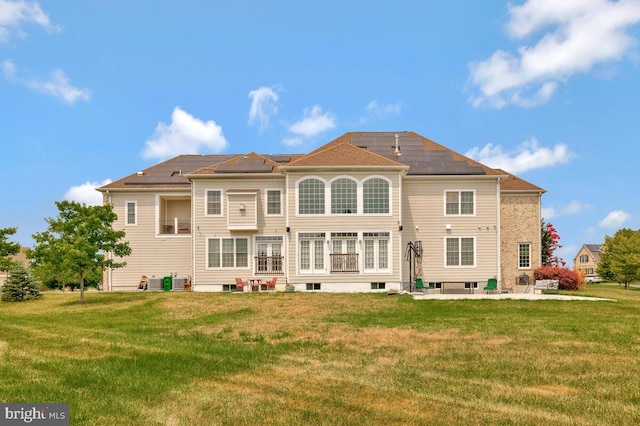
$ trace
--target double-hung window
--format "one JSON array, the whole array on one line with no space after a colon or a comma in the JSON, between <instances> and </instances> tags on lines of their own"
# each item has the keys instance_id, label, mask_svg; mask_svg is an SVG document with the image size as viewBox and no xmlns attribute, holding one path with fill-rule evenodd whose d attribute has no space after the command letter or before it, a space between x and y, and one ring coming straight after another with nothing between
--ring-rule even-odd
<instances>
[{"instance_id":1,"label":"double-hung window","mask_svg":"<svg viewBox=\"0 0 640 426\"><path fill-rule=\"evenodd\" d=\"M446 240L446 266L450 267L461 266L475 266L475 242L473 237L448 237Z\"/></svg>"},{"instance_id":2,"label":"double-hung window","mask_svg":"<svg viewBox=\"0 0 640 426\"><path fill-rule=\"evenodd\" d=\"M471 215L475 214L475 207L474 209L475 201L475 195L474 191L445 191L445 211L446 215Z\"/></svg>"},{"instance_id":3,"label":"double-hung window","mask_svg":"<svg viewBox=\"0 0 640 426\"><path fill-rule=\"evenodd\" d=\"M282 215L281 196L281 190L266 190L267 215Z\"/></svg>"},{"instance_id":4,"label":"double-hung window","mask_svg":"<svg viewBox=\"0 0 640 426\"><path fill-rule=\"evenodd\" d=\"M206 190L206 214L210 216L217 216L222 215L222 190Z\"/></svg>"},{"instance_id":5,"label":"double-hung window","mask_svg":"<svg viewBox=\"0 0 640 426\"><path fill-rule=\"evenodd\" d=\"M529 269L531 266L531 243L519 243L518 247L519 247L518 251L519 255L518 260L518 267L522 269Z\"/></svg>"},{"instance_id":6,"label":"double-hung window","mask_svg":"<svg viewBox=\"0 0 640 426\"><path fill-rule=\"evenodd\" d=\"M211 238L208 240L207 263L207 268L248 268L248 238Z\"/></svg>"},{"instance_id":7,"label":"double-hung window","mask_svg":"<svg viewBox=\"0 0 640 426\"><path fill-rule=\"evenodd\" d=\"M588 263L589 261L589 256L587 255L581 255L579 260L581 264L582 263Z\"/></svg>"},{"instance_id":8,"label":"double-hung window","mask_svg":"<svg viewBox=\"0 0 640 426\"><path fill-rule=\"evenodd\" d=\"M126 225L136 225L137 223L137 203L134 201L128 201L130 202L126 202Z\"/></svg>"}]
</instances>

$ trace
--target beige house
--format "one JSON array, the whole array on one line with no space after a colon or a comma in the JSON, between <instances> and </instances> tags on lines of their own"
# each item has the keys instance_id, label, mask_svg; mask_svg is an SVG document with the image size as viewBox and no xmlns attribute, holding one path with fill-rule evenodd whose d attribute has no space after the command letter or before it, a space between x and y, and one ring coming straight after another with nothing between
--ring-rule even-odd
<instances>
[{"instance_id":1,"label":"beige house","mask_svg":"<svg viewBox=\"0 0 640 426\"><path fill-rule=\"evenodd\" d=\"M144 275L155 289L165 276L179 289L188 281L196 291L235 291L237 279L258 283L277 278L276 290L288 283L298 291L362 292L409 289L417 276L445 291L481 291L489 278L498 278L500 290L513 290L523 274L531 276L532 270L540 265L540 199L544 190L502 170L489 168L413 132L350 132L305 155L262 155L255 153L236 155L182 155L101 187L105 202L112 204L119 218L114 227L124 230L133 251L125 268L105 271L105 289L134 290Z\"/></svg>"},{"instance_id":2,"label":"beige house","mask_svg":"<svg viewBox=\"0 0 640 426\"><path fill-rule=\"evenodd\" d=\"M11 260L19 263L26 267L29 267L30 263L29 259L27 258L26 253L29 247L21 247L19 252L15 255L8 256ZM0 286L1 288L4 284L8 276L8 272L4 271L0 271Z\"/></svg>"},{"instance_id":3,"label":"beige house","mask_svg":"<svg viewBox=\"0 0 640 426\"><path fill-rule=\"evenodd\" d=\"M591 275L596 274L597 268L600 258L601 249L602 245L598 244L584 244L578 252L574 259L574 266L578 271L583 272L587 275Z\"/></svg>"}]
</instances>

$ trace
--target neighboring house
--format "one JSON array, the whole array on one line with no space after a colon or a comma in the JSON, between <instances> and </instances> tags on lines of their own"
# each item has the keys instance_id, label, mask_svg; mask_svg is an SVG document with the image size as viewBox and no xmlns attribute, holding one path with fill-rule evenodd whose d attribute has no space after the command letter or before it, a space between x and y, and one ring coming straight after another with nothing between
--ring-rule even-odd
<instances>
[{"instance_id":1,"label":"neighboring house","mask_svg":"<svg viewBox=\"0 0 640 426\"><path fill-rule=\"evenodd\" d=\"M182 155L98 188L119 216L113 227L124 230L132 249L125 268L105 271L106 290L135 290L142 276L158 280L167 275L189 278L195 291L226 291L235 289L235 278L261 280L278 278L278 285L293 284L297 291L361 292L408 288L415 271L407 258L409 244L423 248L420 256L423 281L447 289L481 291L488 278L498 278L501 290L513 289L519 277L540 266L540 199L544 190L506 172L485 166L413 132L349 132L309 153L301 155L262 155L255 153L236 155Z\"/></svg>"},{"instance_id":2,"label":"neighboring house","mask_svg":"<svg viewBox=\"0 0 640 426\"><path fill-rule=\"evenodd\" d=\"M597 268L600 258L601 249L602 245L598 244L584 244L578 252L574 259L574 266L579 272L583 272L587 275L596 274Z\"/></svg>"},{"instance_id":3,"label":"neighboring house","mask_svg":"<svg viewBox=\"0 0 640 426\"><path fill-rule=\"evenodd\" d=\"M26 253L28 249L27 247L21 247L17 255L8 256L10 259L19 263L28 268L30 264L29 259L27 259ZM7 271L0 271L0 287L4 285L5 282L8 275Z\"/></svg>"}]
</instances>

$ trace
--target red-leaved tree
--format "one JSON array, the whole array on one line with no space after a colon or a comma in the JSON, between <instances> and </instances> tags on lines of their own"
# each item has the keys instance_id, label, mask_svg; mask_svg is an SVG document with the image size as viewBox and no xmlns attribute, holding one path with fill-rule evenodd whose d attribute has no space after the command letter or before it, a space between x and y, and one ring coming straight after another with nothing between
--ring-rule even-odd
<instances>
[{"instance_id":1,"label":"red-leaved tree","mask_svg":"<svg viewBox=\"0 0 640 426\"><path fill-rule=\"evenodd\" d=\"M566 263L563 259L555 255L555 250L563 247L559 243L560 237L555 227L550 223L545 223L544 218L541 221L541 234L542 266L548 266L565 267Z\"/></svg>"}]
</instances>

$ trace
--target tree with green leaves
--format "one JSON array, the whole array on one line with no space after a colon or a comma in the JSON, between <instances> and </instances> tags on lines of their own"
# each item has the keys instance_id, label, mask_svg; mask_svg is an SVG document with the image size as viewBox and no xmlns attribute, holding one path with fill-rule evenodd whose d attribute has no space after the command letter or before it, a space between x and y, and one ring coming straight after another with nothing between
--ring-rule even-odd
<instances>
[{"instance_id":1,"label":"tree with green leaves","mask_svg":"<svg viewBox=\"0 0 640 426\"><path fill-rule=\"evenodd\" d=\"M9 270L10 268L15 262L11 260L9 256L16 255L20 252L20 243L13 243L8 241L8 236L16 233L18 228L12 227L8 228L0 228L0 271L4 272Z\"/></svg>"},{"instance_id":2,"label":"tree with green leaves","mask_svg":"<svg viewBox=\"0 0 640 426\"><path fill-rule=\"evenodd\" d=\"M131 255L131 249L127 241L122 241L126 232L114 230L112 226L117 218L111 205L89 206L75 202L67 201L55 202L60 214L57 219L47 218L48 227L47 231L34 234L35 246L28 254L36 268L50 268L53 275L68 282L75 282L80 284L80 301L84 304L85 278L98 268L102 271L106 268L120 268L126 266L126 262L116 262L109 256L104 256L108 252L120 258Z\"/></svg>"},{"instance_id":3,"label":"tree with green leaves","mask_svg":"<svg viewBox=\"0 0 640 426\"><path fill-rule=\"evenodd\" d=\"M601 257L597 271L602 276L611 276L618 282L624 284L627 290L631 282L640 280L640 230L633 230L624 228L617 231L613 237L605 236L605 242L601 249Z\"/></svg>"},{"instance_id":4,"label":"tree with green leaves","mask_svg":"<svg viewBox=\"0 0 640 426\"><path fill-rule=\"evenodd\" d=\"M37 299L41 297L39 285L33 278L25 267L18 263L11 266L7 279L0 291L2 293L1 298L2 301L13 302L17 302L34 299Z\"/></svg>"}]
</instances>

